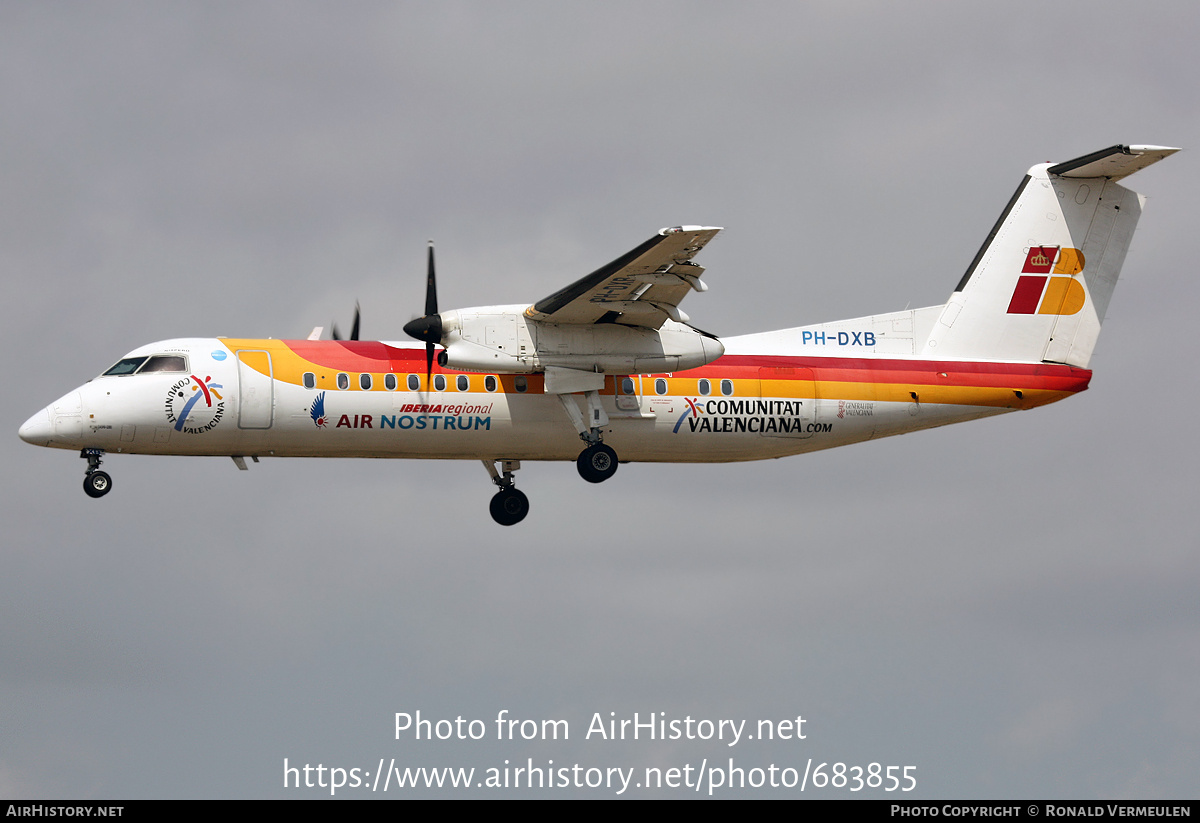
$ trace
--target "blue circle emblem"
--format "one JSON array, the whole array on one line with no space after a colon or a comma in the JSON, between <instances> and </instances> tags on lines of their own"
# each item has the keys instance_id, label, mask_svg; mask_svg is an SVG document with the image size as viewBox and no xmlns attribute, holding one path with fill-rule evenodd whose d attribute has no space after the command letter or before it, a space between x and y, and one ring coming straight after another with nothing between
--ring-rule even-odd
<instances>
[{"instance_id":1,"label":"blue circle emblem","mask_svg":"<svg viewBox=\"0 0 1200 823\"><path fill-rule=\"evenodd\" d=\"M214 350L211 354L212 358L217 361L222 361L226 359L227 355L226 351L220 350Z\"/></svg>"}]
</instances>

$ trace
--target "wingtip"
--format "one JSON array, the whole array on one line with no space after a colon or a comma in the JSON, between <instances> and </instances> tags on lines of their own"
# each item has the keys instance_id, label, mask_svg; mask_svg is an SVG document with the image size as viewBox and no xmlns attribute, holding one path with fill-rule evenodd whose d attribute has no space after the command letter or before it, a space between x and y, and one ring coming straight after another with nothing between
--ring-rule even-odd
<instances>
[{"instance_id":1,"label":"wingtip","mask_svg":"<svg viewBox=\"0 0 1200 823\"><path fill-rule=\"evenodd\" d=\"M1130 145L1129 148L1131 152L1142 154L1145 153L1158 153L1164 155L1172 154L1182 150L1181 148L1155 145Z\"/></svg>"},{"instance_id":2,"label":"wingtip","mask_svg":"<svg viewBox=\"0 0 1200 823\"><path fill-rule=\"evenodd\" d=\"M679 226L665 227L659 230L659 234L664 236L669 234L687 232L714 231L721 231L723 227L691 225L681 225Z\"/></svg>"}]
</instances>

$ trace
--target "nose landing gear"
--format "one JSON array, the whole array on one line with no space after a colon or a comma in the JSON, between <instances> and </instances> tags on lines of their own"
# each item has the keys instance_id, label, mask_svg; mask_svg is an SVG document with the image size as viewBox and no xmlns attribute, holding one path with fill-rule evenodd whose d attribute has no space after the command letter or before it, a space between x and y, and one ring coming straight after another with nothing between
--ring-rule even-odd
<instances>
[{"instance_id":1,"label":"nose landing gear","mask_svg":"<svg viewBox=\"0 0 1200 823\"><path fill-rule=\"evenodd\" d=\"M86 494L93 498L99 498L107 494L112 489L112 480L108 473L99 470L104 452L102 449L89 449L81 450L80 456L88 460L88 467L85 472L83 487Z\"/></svg>"},{"instance_id":2,"label":"nose landing gear","mask_svg":"<svg viewBox=\"0 0 1200 823\"><path fill-rule=\"evenodd\" d=\"M507 526L514 525L525 518L529 510L529 501L525 494L515 488L514 472L520 468L519 461L500 460L482 460L483 464L491 476L493 483L499 487L499 491L494 495L489 505L490 514L497 524ZM497 471L495 463L500 462L502 471Z\"/></svg>"}]
</instances>

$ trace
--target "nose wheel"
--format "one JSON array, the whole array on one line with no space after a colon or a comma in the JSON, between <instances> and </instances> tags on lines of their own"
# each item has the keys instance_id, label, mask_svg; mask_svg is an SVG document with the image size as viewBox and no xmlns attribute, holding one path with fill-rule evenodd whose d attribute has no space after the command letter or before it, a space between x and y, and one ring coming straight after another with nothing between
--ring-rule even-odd
<instances>
[{"instance_id":1,"label":"nose wheel","mask_svg":"<svg viewBox=\"0 0 1200 823\"><path fill-rule=\"evenodd\" d=\"M499 460L482 460L493 481L500 488L490 501L489 510L494 521L501 525L510 526L520 522L525 518L529 510L529 502L527 496L515 487L514 472L520 468L520 461ZM501 469L497 471L496 462L501 463Z\"/></svg>"},{"instance_id":2,"label":"nose wheel","mask_svg":"<svg viewBox=\"0 0 1200 823\"><path fill-rule=\"evenodd\" d=\"M110 477L106 472L97 470L86 475L84 481L84 491L89 497L96 498L102 497L111 490L112 483Z\"/></svg>"},{"instance_id":3,"label":"nose wheel","mask_svg":"<svg viewBox=\"0 0 1200 823\"><path fill-rule=\"evenodd\" d=\"M103 449L83 449L80 456L88 460L88 467L85 472L83 487L86 494L92 498L99 498L107 494L112 489L112 481L109 474L98 469L102 462Z\"/></svg>"}]
</instances>

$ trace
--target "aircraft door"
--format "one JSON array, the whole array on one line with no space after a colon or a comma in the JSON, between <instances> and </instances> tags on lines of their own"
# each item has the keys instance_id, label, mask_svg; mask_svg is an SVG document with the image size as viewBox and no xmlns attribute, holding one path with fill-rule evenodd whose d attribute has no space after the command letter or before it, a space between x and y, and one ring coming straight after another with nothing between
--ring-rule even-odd
<instances>
[{"instance_id":1,"label":"aircraft door","mask_svg":"<svg viewBox=\"0 0 1200 823\"><path fill-rule=\"evenodd\" d=\"M766 404L759 427L762 436L798 439L810 438L814 433L816 398L815 377L811 369L764 367L759 369L760 396Z\"/></svg>"},{"instance_id":2,"label":"aircraft door","mask_svg":"<svg viewBox=\"0 0 1200 823\"><path fill-rule=\"evenodd\" d=\"M615 404L618 411L640 412L642 402L641 375L615 375L613 379L615 384Z\"/></svg>"},{"instance_id":3,"label":"aircraft door","mask_svg":"<svg viewBox=\"0 0 1200 823\"><path fill-rule=\"evenodd\" d=\"M239 385L238 424L241 429L266 429L271 427L273 418L273 378L270 354L266 351L237 351Z\"/></svg>"}]
</instances>

